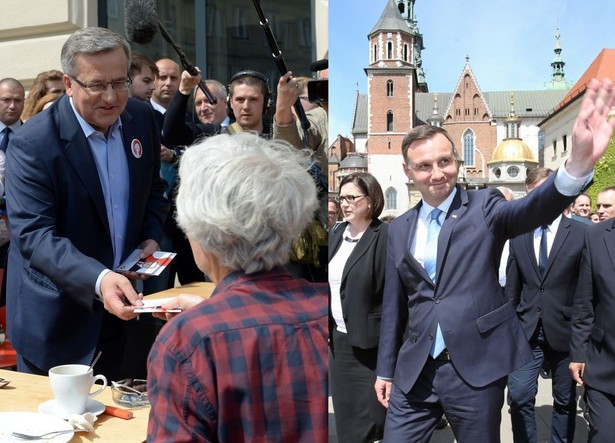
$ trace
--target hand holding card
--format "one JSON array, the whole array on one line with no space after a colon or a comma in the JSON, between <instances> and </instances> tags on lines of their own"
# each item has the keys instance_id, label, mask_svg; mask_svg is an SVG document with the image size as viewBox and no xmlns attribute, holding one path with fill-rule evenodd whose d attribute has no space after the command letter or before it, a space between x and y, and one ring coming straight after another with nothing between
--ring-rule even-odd
<instances>
[{"instance_id":1,"label":"hand holding card","mask_svg":"<svg viewBox=\"0 0 615 443\"><path fill-rule=\"evenodd\" d=\"M140 256L142 249L135 249L129 256L116 270L118 272L135 272L146 275L157 276L169 265L171 261L176 255L176 253L160 251L156 251L147 257L142 259Z\"/></svg>"},{"instance_id":2,"label":"hand holding card","mask_svg":"<svg viewBox=\"0 0 615 443\"><path fill-rule=\"evenodd\" d=\"M173 297L168 298L156 299L147 300L144 298L142 306L135 307L134 313L177 313L182 312L181 306L177 306L174 308L164 308L163 306L169 303L170 301L176 299Z\"/></svg>"}]
</instances>

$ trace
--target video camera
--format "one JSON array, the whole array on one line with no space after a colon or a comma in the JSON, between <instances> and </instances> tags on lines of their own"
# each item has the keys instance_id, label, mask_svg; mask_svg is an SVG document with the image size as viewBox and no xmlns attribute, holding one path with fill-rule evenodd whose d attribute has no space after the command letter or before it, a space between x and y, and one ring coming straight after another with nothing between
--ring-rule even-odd
<instances>
[{"instance_id":1,"label":"video camera","mask_svg":"<svg viewBox=\"0 0 615 443\"><path fill-rule=\"evenodd\" d=\"M328 79L320 79L316 80L310 80L307 85L308 91L308 97L310 102L318 104L324 103L328 103ZM323 59L312 63L310 66L311 71L315 72L318 71L322 71L328 69L328 59Z\"/></svg>"}]
</instances>

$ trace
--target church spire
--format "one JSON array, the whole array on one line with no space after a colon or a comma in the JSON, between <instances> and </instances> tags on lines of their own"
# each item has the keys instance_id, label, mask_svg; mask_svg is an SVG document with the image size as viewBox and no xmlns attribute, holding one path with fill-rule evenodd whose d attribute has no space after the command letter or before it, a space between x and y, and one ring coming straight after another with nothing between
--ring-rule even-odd
<instances>
[{"instance_id":1,"label":"church spire","mask_svg":"<svg viewBox=\"0 0 615 443\"><path fill-rule=\"evenodd\" d=\"M517 117L516 113L514 109L514 94L512 91L510 94L510 109L509 116L503 120L506 127L506 137L504 140L516 139L520 139L519 128L521 123L521 119Z\"/></svg>"},{"instance_id":2,"label":"church spire","mask_svg":"<svg viewBox=\"0 0 615 443\"><path fill-rule=\"evenodd\" d=\"M556 42L554 50L555 55L551 64L552 68L552 75L551 80L545 83L545 89L550 90L567 90L571 88L572 83L566 80L564 70L565 63L561 56L562 49L560 45L560 36L559 28L556 28L556 35L555 33Z\"/></svg>"},{"instance_id":3,"label":"church spire","mask_svg":"<svg viewBox=\"0 0 615 443\"><path fill-rule=\"evenodd\" d=\"M441 127L443 126L444 118L439 114L438 99L438 95L436 92L433 97L433 107L432 114L427 120L428 124L434 126Z\"/></svg>"}]
</instances>

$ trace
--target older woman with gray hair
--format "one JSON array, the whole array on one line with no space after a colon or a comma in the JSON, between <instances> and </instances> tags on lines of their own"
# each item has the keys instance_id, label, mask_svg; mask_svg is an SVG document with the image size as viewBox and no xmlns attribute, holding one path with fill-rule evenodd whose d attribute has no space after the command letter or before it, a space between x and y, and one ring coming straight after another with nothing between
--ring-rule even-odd
<instances>
[{"instance_id":1,"label":"older woman with gray hair","mask_svg":"<svg viewBox=\"0 0 615 443\"><path fill-rule=\"evenodd\" d=\"M284 268L292 244L313 216L317 204L315 184L309 175L309 155L282 142L265 140L251 133L210 137L189 148L182 158L179 170L180 184L177 199L177 221L189 239L197 265L217 285L211 297L176 316L163 329L150 353L148 369L148 396L152 406L147 441L327 441L327 286L293 278ZM178 298L166 306L188 308L187 298Z\"/></svg>"}]
</instances>

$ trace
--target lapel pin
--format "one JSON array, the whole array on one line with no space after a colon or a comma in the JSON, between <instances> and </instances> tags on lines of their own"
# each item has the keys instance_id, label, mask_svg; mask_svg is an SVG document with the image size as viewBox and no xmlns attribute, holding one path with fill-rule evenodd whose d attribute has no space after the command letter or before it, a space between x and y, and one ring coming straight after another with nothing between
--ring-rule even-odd
<instances>
[{"instance_id":1,"label":"lapel pin","mask_svg":"<svg viewBox=\"0 0 615 443\"><path fill-rule=\"evenodd\" d=\"M134 157L138 159L142 157L143 151L142 143L137 139L133 139L131 143L131 150Z\"/></svg>"}]
</instances>

